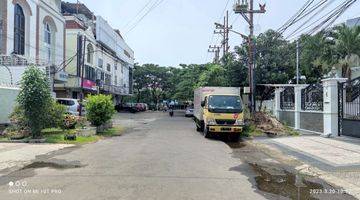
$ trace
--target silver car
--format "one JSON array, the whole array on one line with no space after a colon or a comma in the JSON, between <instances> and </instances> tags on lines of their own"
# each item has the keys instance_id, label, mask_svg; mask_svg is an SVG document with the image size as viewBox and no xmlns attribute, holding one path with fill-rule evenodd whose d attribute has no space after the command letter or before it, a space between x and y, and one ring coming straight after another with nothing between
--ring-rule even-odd
<instances>
[{"instance_id":1,"label":"silver car","mask_svg":"<svg viewBox=\"0 0 360 200\"><path fill-rule=\"evenodd\" d=\"M58 98L56 99L57 103L64 105L67 109L67 113L77 116L79 116L80 106L81 108L79 101L77 99L63 98ZM83 105L82 107L82 115L86 114L85 113L85 109Z\"/></svg>"},{"instance_id":2,"label":"silver car","mask_svg":"<svg viewBox=\"0 0 360 200\"><path fill-rule=\"evenodd\" d=\"M192 108L187 108L185 112L185 117L193 117L194 115L194 109Z\"/></svg>"}]
</instances>

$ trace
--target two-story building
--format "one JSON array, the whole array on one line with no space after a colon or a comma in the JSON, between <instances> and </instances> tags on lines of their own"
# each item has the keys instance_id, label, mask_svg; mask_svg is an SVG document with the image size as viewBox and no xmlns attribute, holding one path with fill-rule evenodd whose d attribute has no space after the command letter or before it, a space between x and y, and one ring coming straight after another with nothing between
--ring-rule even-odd
<instances>
[{"instance_id":1,"label":"two-story building","mask_svg":"<svg viewBox=\"0 0 360 200\"><path fill-rule=\"evenodd\" d=\"M61 0L0 0L0 67L1 72L0 79L8 83L6 84L18 85L24 71L30 65L35 65L47 72L51 82L50 86L58 82L66 81L67 76L63 72L61 68L66 56L66 48L65 41L66 37L65 26L65 20L61 13Z\"/></svg>"},{"instance_id":2,"label":"two-story building","mask_svg":"<svg viewBox=\"0 0 360 200\"><path fill-rule=\"evenodd\" d=\"M69 75L67 83L54 85L59 92L57 97L79 98L83 90L85 95L97 93L111 94L114 98L114 103L119 103L121 96L132 95L132 70L134 63L134 53L125 42L118 30L114 30L101 16L95 16L93 12L88 9L84 4L76 3L70 3L62 2L62 13L65 18L66 24L66 58L67 62L65 70Z\"/></svg>"}]
</instances>

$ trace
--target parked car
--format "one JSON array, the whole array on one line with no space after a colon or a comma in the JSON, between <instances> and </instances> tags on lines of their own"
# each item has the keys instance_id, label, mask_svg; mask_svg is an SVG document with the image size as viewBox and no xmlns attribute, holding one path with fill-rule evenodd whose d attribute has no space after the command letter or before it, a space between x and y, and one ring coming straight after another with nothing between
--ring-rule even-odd
<instances>
[{"instance_id":1,"label":"parked car","mask_svg":"<svg viewBox=\"0 0 360 200\"><path fill-rule=\"evenodd\" d=\"M185 116L186 117L193 117L194 115L194 109L190 107L188 107L187 109L186 107Z\"/></svg>"},{"instance_id":2,"label":"parked car","mask_svg":"<svg viewBox=\"0 0 360 200\"><path fill-rule=\"evenodd\" d=\"M124 103L122 106L122 110L133 113L139 112L138 111L136 108L134 103Z\"/></svg>"},{"instance_id":3,"label":"parked car","mask_svg":"<svg viewBox=\"0 0 360 200\"><path fill-rule=\"evenodd\" d=\"M67 113L74 115L79 116L80 108L80 103L77 99L63 98L58 98L56 99L57 103L64 105L67 109ZM85 114L85 106L82 106L82 114Z\"/></svg>"},{"instance_id":4,"label":"parked car","mask_svg":"<svg viewBox=\"0 0 360 200\"><path fill-rule=\"evenodd\" d=\"M136 110L139 112L145 111L146 108L145 107L143 103L136 103L135 106Z\"/></svg>"},{"instance_id":5,"label":"parked car","mask_svg":"<svg viewBox=\"0 0 360 200\"><path fill-rule=\"evenodd\" d=\"M150 110L149 109L149 108L148 104L144 103L143 102L145 110L144 111Z\"/></svg>"}]
</instances>

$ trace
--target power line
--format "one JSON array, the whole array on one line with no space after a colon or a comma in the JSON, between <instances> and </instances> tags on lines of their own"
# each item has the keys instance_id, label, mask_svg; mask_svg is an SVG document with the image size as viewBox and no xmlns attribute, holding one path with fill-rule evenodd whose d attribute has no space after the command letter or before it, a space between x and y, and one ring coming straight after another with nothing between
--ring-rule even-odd
<instances>
[{"instance_id":1,"label":"power line","mask_svg":"<svg viewBox=\"0 0 360 200\"><path fill-rule=\"evenodd\" d=\"M315 17L325 10L325 9L333 3L334 3L334 0L332 0L326 4L319 10L311 16L304 22L298 27L293 31L286 37L287 39L292 36L303 30L308 28L318 22L318 20L319 20L325 17L326 15L323 16L319 18L306 27L304 28L303 28L306 24L315 19Z\"/></svg>"},{"instance_id":2,"label":"power line","mask_svg":"<svg viewBox=\"0 0 360 200\"><path fill-rule=\"evenodd\" d=\"M292 22L285 27L284 27L278 32L281 34L282 34L291 26L304 19L312 13L320 8L320 12L319 11L309 18L309 21L314 17L319 14L323 9L324 7L328 7L326 6L330 4L325 4L329 0L321 0L321 1L317 3L311 7L309 6L312 4L307 5L305 10L294 19L293 18ZM330 3L331 4L334 0L331 0ZM325 5L323 8L324 3ZM302 24L300 27L300 29L302 25L303 26ZM312 1L311 3L313 3Z\"/></svg>"},{"instance_id":3,"label":"power line","mask_svg":"<svg viewBox=\"0 0 360 200\"><path fill-rule=\"evenodd\" d=\"M318 25L312 29L308 32L306 33L309 34L314 34L317 30L322 29L326 29L332 25L346 10L354 4L357 0L349 0L345 2L344 5L343 5L333 13L326 19Z\"/></svg>"},{"instance_id":4,"label":"power line","mask_svg":"<svg viewBox=\"0 0 360 200\"><path fill-rule=\"evenodd\" d=\"M225 14L226 11L229 4L230 0L227 0L227 1L221 15L220 16L218 20L219 22Z\"/></svg>"},{"instance_id":5,"label":"power line","mask_svg":"<svg viewBox=\"0 0 360 200\"><path fill-rule=\"evenodd\" d=\"M322 0L322 1L315 5L310 8L309 9L306 13L305 11L301 16L300 15L298 19L294 20L292 24L290 26L297 23L298 22L302 20L312 13L320 8L321 8L321 6L325 4L328 0Z\"/></svg>"},{"instance_id":6,"label":"power line","mask_svg":"<svg viewBox=\"0 0 360 200\"><path fill-rule=\"evenodd\" d=\"M137 13L133 18L134 19L129 20L125 26L124 25L123 30L125 30L131 23L131 22L137 18L150 4L153 0L149 0Z\"/></svg>"},{"instance_id":7,"label":"power line","mask_svg":"<svg viewBox=\"0 0 360 200\"><path fill-rule=\"evenodd\" d=\"M135 23L126 33L127 34L133 30L150 12L156 8L162 3L166 0L160 0L155 2L154 2L148 11L137 21Z\"/></svg>"},{"instance_id":8,"label":"power line","mask_svg":"<svg viewBox=\"0 0 360 200\"><path fill-rule=\"evenodd\" d=\"M218 21L220 21L225 13L230 1L231 0L227 0L225 4L224 8L221 13L220 18L219 16ZM215 35L212 31L211 35L212 33L211 37L210 42L211 45L213 43L215 36ZM208 51L207 50L207 54L205 62L207 62L209 55L210 52ZM216 43L219 43L220 36L219 38L218 36Z\"/></svg>"},{"instance_id":9,"label":"power line","mask_svg":"<svg viewBox=\"0 0 360 200\"><path fill-rule=\"evenodd\" d=\"M308 0L300 9L300 11L299 9L295 15L294 15L277 30L277 32L282 32L288 28L292 22L298 18L299 16L300 15L312 4L314 0Z\"/></svg>"}]
</instances>

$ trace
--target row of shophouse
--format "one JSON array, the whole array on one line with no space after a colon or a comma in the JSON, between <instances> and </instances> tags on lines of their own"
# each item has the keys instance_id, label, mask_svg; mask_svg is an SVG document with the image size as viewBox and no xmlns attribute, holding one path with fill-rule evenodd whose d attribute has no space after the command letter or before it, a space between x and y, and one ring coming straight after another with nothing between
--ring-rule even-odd
<instances>
[{"instance_id":1,"label":"row of shophouse","mask_svg":"<svg viewBox=\"0 0 360 200\"><path fill-rule=\"evenodd\" d=\"M134 62L134 52L126 43L119 30L112 28L107 21L90 10L84 4L63 2L59 0L0 0L0 84L18 86L23 73L29 66L34 65L44 70L48 74L53 95L59 98L80 98L82 91L87 95L97 93L112 94L115 103L119 103L122 96L132 95L132 77Z\"/></svg>"}]
</instances>

